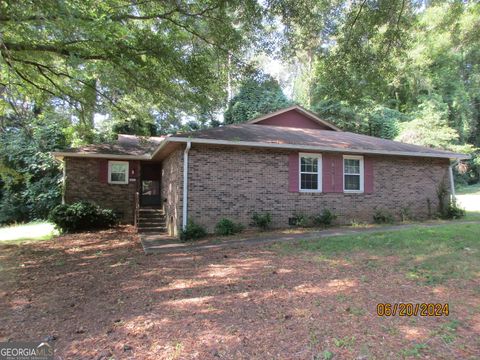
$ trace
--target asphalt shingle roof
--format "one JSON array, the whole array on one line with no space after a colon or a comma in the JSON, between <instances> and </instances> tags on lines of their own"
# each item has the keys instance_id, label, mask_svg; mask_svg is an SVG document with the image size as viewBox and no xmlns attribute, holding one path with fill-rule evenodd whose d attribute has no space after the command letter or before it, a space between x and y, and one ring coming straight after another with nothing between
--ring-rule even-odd
<instances>
[{"instance_id":1,"label":"asphalt shingle roof","mask_svg":"<svg viewBox=\"0 0 480 360\"><path fill-rule=\"evenodd\" d=\"M188 142L186 141L213 143L217 141L224 141L231 145L255 146L257 143L266 148L270 144L280 147L284 144L286 148L293 146L297 149L313 147L321 151L365 153L451 158L465 159L469 156L439 149L430 148L348 132L254 124L236 124L192 132L180 133L163 137L139 137L131 135L120 135L115 143L91 145L62 151L55 155L60 156L91 156L100 155L105 156L109 155L145 158L149 160L162 143Z\"/></svg>"},{"instance_id":2,"label":"asphalt shingle roof","mask_svg":"<svg viewBox=\"0 0 480 360\"><path fill-rule=\"evenodd\" d=\"M137 156L150 155L158 146L165 137L140 137L132 135L119 135L117 141L113 143L97 144L89 145L81 147L62 150L63 153L82 154L101 154L120 155Z\"/></svg>"},{"instance_id":3,"label":"asphalt shingle roof","mask_svg":"<svg viewBox=\"0 0 480 360\"><path fill-rule=\"evenodd\" d=\"M453 157L458 157L459 154L443 150L425 147L364 135L349 132L311 129L249 124L237 124L188 133L178 134L172 135L176 137L217 140L236 141L253 142L277 144L312 146L326 147L334 149L355 151L356 149L360 153L364 151L387 152L397 152L417 154L430 154L438 156Z\"/></svg>"}]
</instances>

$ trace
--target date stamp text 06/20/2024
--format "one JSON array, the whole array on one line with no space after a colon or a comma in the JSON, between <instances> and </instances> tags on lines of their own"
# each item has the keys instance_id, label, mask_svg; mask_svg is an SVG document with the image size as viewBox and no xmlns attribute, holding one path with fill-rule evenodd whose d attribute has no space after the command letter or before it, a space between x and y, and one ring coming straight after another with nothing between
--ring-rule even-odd
<instances>
[{"instance_id":1,"label":"date stamp text 06/20/2024","mask_svg":"<svg viewBox=\"0 0 480 360\"><path fill-rule=\"evenodd\" d=\"M378 316L421 316L427 317L449 316L449 304L447 303L443 304L439 303L379 303L376 308Z\"/></svg>"}]
</instances>

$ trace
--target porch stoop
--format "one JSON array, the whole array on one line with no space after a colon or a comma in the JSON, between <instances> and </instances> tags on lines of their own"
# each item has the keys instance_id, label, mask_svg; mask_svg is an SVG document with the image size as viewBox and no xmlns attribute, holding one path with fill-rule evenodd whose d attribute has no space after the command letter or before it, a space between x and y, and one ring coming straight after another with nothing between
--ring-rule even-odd
<instances>
[{"instance_id":1,"label":"porch stoop","mask_svg":"<svg viewBox=\"0 0 480 360\"><path fill-rule=\"evenodd\" d=\"M158 207L139 207L138 224L138 233L161 234L167 234L166 220L166 216L162 208Z\"/></svg>"}]
</instances>

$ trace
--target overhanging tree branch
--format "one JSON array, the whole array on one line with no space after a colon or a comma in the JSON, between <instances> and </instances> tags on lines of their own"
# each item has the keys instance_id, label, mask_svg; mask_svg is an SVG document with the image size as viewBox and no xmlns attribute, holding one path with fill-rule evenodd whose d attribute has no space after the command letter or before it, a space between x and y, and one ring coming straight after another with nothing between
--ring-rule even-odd
<instances>
[{"instance_id":1,"label":"overhanging tree branch","mask_svg":"<svg viewBox=\"0 0 480 360\"><path fill-rule=\"evenodd\" d=\"M55 54L68 57L73 56L78 57L85 60L108 60L108 57L106 55L94 54L83 54L77 50L71 50L63 48L66 44L35 45L34 44L18 43L13 43L7 41L3 43L4 48L9 51L23 51L46 52L55 53Z\"/></svg>"}]
</instances>

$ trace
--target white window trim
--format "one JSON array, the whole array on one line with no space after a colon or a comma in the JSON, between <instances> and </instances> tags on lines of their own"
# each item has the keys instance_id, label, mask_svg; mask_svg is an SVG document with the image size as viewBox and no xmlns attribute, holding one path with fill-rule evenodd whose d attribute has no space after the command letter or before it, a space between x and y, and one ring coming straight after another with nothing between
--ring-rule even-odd
<instances>
[{"instance_id":1,"label":"white window trim","mask_svg":"<svg viewBox=\"0 0 480 360\"><path fill-rule=\"evenodd\" d=\"M128 184L129 182L129 162L127 161L108 161L108 183L111 184ZM115 164L120 164L125 165L126 163L127 168L125 181L112 181L111 179L111 175L112 165L114 165Z\"/></svg>"},{"instance_id":2,"label":"white window trim","mask_svg":"<svg viewBox=\"0 0 480 360\"><path fill-rule=\"evenodd\" d=\"M299 192L308 192L321 193L322 191L322 155L317 153L299 153L298 160L298 184ZM317 184L318 189L317 190L313 189L302 189L301 186L301 177L302 173L301 168L301 158L303 157L307 157L314 158L318 159L318 163L317 167L318 171L318 186ZM307 173L309 172L305 172L303 173Z\"/></svg>"},{"instance_id":3,"label":"white window trim","mask_svg":"<svg viewBox=\"0 0 480 360\"><path fill-rule=\"evenodd\" d=\"M344 193L364 193L364 158L363 156L351 155L343 155L343 189ZM345 175L360 175L360 190L349 190L345 189ZM345 159L360 160L359 164L360 168L360 174L346 173L345 170Z\"/></svg>"}]
</instances>

